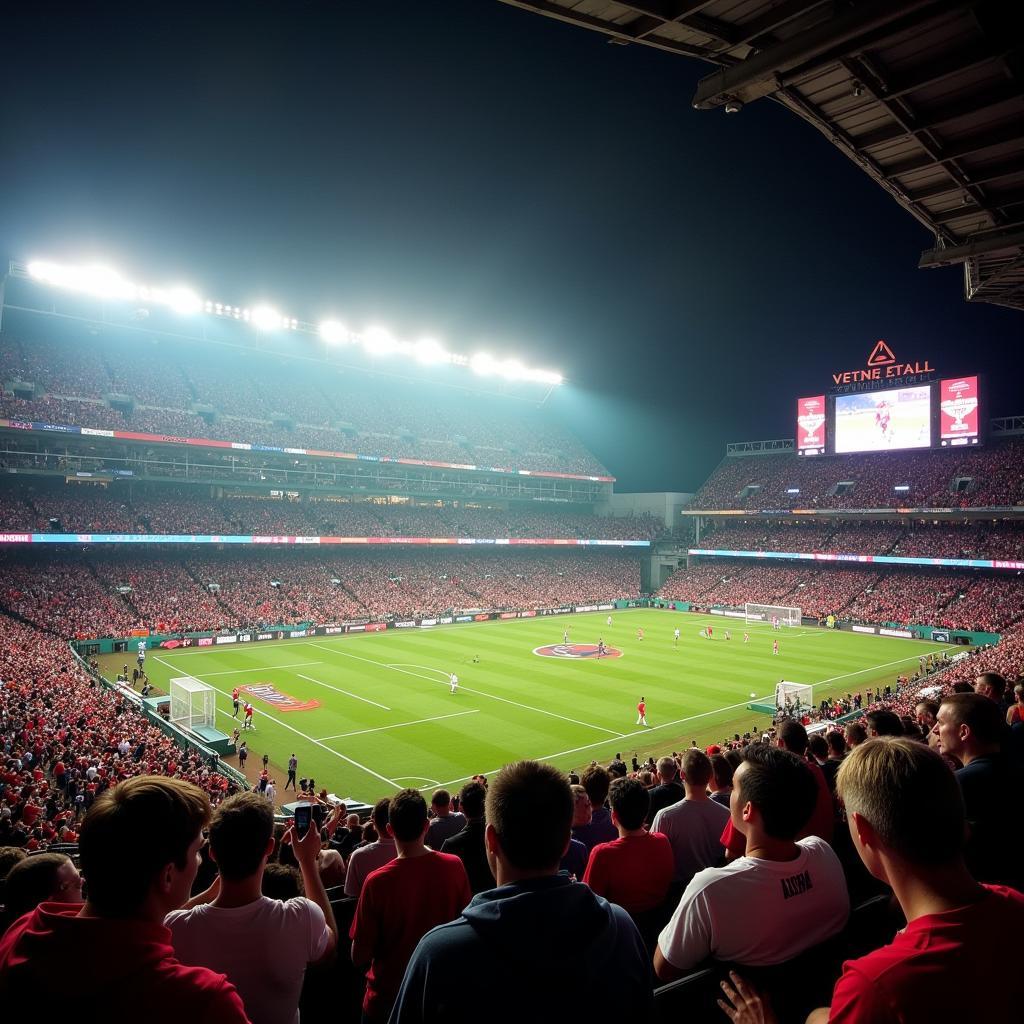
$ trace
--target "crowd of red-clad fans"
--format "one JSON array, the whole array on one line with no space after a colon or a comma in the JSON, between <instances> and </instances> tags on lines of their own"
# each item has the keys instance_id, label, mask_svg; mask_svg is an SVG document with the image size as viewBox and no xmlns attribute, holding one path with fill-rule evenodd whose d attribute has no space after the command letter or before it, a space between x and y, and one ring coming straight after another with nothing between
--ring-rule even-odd
<instances>
[{"instance_id":1,"label":"crowd of red-clad fans","mask_svg":"<svg viewBox=\"0 0 1024 1024\"><path fill-rule=\"evenodd\" d=\"M16 552L0 557L0 609L68 637L123 637L138 627L163 632L182 632L301 623L330 623L359 618L398 618L452 610L501 610L584 603L634 597L640 592L640 565L635 558L625 554L530 551L513 554L436 553L432 555L391 552L387 558L370 552L346 553L332 557L304 549L251 552L204 552L193 549L183 554L147 552L145 559L133 553L97 551L47 556Z\"/></svg>"},{"instance_id":2,"label":"crowd of red-clad fans","mask_svg":"<svg viewBox=\"0 0 1024 1024\"><path fill-rule=\"evenodd\" d=\"M17 420L269 445L543 471L604 475L608 473L571 433L525 401L443 390L426 395L421 387L340 373L337 369L306 360L287 361L255 350L248 359L206 344L191 359L186 342L172 353L157 345L131 350L110 339L90 339L89 346L64 344L51 340L18 341L5 334L0 347L0 380L12 390L0 393L0 416Z\"/></svg>"},{"instance_id":3,"label":"crowd of red-clad fans","mask_svg":"<svg viewBox=\"0 0 1024 1024\"><path fill-rule=\"evenodd\" d=\"M0 716L2 751L0 758L0 846L14 845L34 851L56 843L77 842L80 820L98 796L125 778L141 774L169 775L197 784L215 801L231 790L228 779L205 764L198 754L180 748L121 695L98 684L73 657L65 640L0 614Z\"/></svg>"},{"instance_id":4,"label":"crowd of red-clad fans","mask_svg":"<svg viewBox=\"0 0 1024 1024\"><path fill-rule=\"evenodd\" d=\"M846 621L908 625L918 624L965 630L998 631L1024 618L1024 588L1018 575L939 572L919 573L896 569L880 572L874 569L826 569L819 565L789 566L767 563L751 564L725 559L676 570L657 592L667 600L686 601L700 607L725 606L741 608L748 603L765 603L799 607L804 615L822 619L830 615Z\"/></svg>"},{"instance_id":5,"label":"crowd of red-clad fans","mask_svg":"<svg viewBox=\"0 0 1024 1024\"><path fill-rule=\"evenodd\" d=\"M0 492L0 527L7 531L58 532L115 532L157 534L236 534L365 537L394 537L557 538L654 540L665 531L664 523L649 515L614 517L531 509L513 510L308 499L304 501L262 498L203 498L200 494L164 489L150 492L137 487L133 494L93 489L86 492L60 484Z\"/></svg>"},{"instance_id":6,"label":"crowd of red-clad fans","mask_svg":"<svg viewBox=\"0 0 1024 1024\"><path fill-rule=\"evenodd\" d=\"M690 502L692 509L713 509L874 508L907 507L952 508L1024 505L1024 440L1014 438L995 442L983 448L845 455L821 458L807 458L788 453L759 456L726 457Z\"/></svg>"}]
</instances>

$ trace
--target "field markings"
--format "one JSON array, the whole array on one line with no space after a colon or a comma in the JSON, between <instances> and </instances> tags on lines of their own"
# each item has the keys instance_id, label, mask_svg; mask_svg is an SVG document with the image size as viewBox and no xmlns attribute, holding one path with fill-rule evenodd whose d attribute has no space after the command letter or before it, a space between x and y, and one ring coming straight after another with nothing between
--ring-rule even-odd
<instances>
[{"instance_id":1,"label":"field markings","mask_svg":"<svg viewBox=\"0 0 1024 1024\"><path fill-rule=\"evenodd\" d=\"M460 681L459 686L460 691L471 693L545 715L556 718L622 738L627 734L529 705L510 699L465 686ZM436 678L413 671L396 663L392 664L380 663L364 657L324 646L314 642L307 641L308 645L316 647L326 651L412 676L442 685L447 685L448 674L439 669L426 666L415 667L444 675L444 679Z\"/></svg>"},{"instance_id":2,"label":"field markings","mask_svg":"<svg viewBox=\"0 0 1024 1024\"><path fill-rule=\"evenodd\" d=\"M659 730L673 727L724 712L748 707L750 703L757 702L758 698L750 698L749 700L672 721L656 726L640 729L630 733L620 734L620 738L624 739L648 735ZM593 748L611 742L606 740L601 740L581 746L534 758L533 760L544 761ZM474 777L467 776L445 782L439 785L448 786ZM477 774L493 775L502 769L500 767L490 771ZM771 696L766 696L760 700L769 700Z\"/></svg>"},{"instance_id":3,"label":"field markings","mask_svg":"<svg viewBox=\"0 0 1024 1024\"><path fill-rule=\"evenodd\" d=\"M257 673L274 670L313 666L323 664L323 662L315 661L310 662L294 663L291 664L267 666L254 669L252 668L211 672L203 673L207 676L218 676L232 674Z\"/></svg>"},{"instance_id":4,"label":"field markings","mask_svg":"<svg viewBox=\"0 0 1024 1024\"><path fill-rule=\"evenodd\" d=\"M372 705L387 711L391 711L391 708L370 699L355 694L336 686L320 681L299 673L294 673L300 678L313 683L327 688Z\"/></svg>"},{"instance_id":5,"label":"field markings","mask_svg":"<svg viewBox=\"0 0 1024 1024\"><path fill-rule=\"evenodd\" d=\"M412 726L434 721L479 713L480 708L435 716L403 723L363 729L321 738L321 743L337 739Z\"/></svg>"},{"instance_id":6,"label":"field markings","mask_svg":"<svg viewBox=\"0 0 1024 1024\"><path fill-rule=\"evenodd\" d=\"M842 679L860 675L912 661L919 661L922 656L915 654L902 659L879 665L873 666L852 672L831 677L811 684L817 687ZM948 646L941 649L935 653L944 653L958 648L954 646Z\"/></svg>"},{"instance_id":7,"label":"field markings","mask_svg":"<svg viewBox=\"0 0 1024 1024\"><path fill-rule=\"evenodd\" d=\"M261 708L261 713L272 721L325 751L381 781L397 789L401 788L392 780L366 766L327 746L322 742L304 733ZM208 684L213 689L227 698L231 697L228 692L220 689L212 684ZM159 656L153 659L173 670L173 666ZM216 708L217 712L229 718L233 718L225 709ZM191 673L190 677L202 681L200 676Z\"/></svg>"}]
</instances>

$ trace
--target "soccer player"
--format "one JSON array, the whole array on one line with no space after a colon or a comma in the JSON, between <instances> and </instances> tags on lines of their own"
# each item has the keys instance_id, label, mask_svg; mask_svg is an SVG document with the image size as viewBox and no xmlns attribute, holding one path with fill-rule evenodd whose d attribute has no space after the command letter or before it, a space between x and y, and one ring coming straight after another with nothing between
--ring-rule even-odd
<instances>
[{"instance_id":1,"label":"soccer player","mask_svg":"<svg viewBox=\"0 0 1024 1024\"><path fill-rule=\"evenodd\" d=\"M612 616L608 615L606 621L606 625L609 627L613 626L612 625Z\"/></svg>"},{"instance_id":2,"label":"soccer player","mask_svg":"<svg viewBox=\"0 0 1024 1024\"><path fill-rule=\"evenodd\" d=\"M140 640L137 646L138 653L137 655L137 659L139 667L142 668L146 655L146 641Z\"/></svg>"},{"instance_id":3,"label":"soccer player","mask_svg":"<svg viewBox=\"0 0 1024 1024\"><path fill-rule=\"evenodd\" d=\"M678 646L678 644L680 637L680 628L676 627L673 634L674 640L674 646Z\"/></svg>"},{"instance_id":4,"label":"soccer player","mask_svg":"<svg viewBox=\"0 0 1024 1024\"><path fill-rule=\"evenodd\" d=\"M450 690L451 694L455 694L457 690L458 686L458 678L455 672L451 673L449 678L450 686Z\"/></svg>"},{"instance_id":5,"label":"soccer player","mask_svg":"<svg viewBox=\"0 0 1024 1024\"><path fill-rule=\"evenodd\" d=\"M708 625L707 630L707 636L708 640L713 639L713 627L710 625Z\"/></svg>"},{"instance_id":6,"label":"soccer player","mask_svg":"<svg viewBox=\"0 0 1024 1024\"><path fill-rule=\"evenodd\" d=\"M254 708L252 704L247 701L244 706L244 718L243 729L251 730L254 728L253 721Z\"/></svg>"},{"instance_id":7,"label":"soccer player","mask_svg":"<svg viewBox=\"0 0 1024 1024\"><path fill-rule=\"evenodd\" d=\"M237 719L240 703L239 696L240 692L239 687L234 687L232 693L232 698L233 708L232 717Z\"/></svg>"},{"instance_id":8,"label":"soccer player","mask_svg":"<svg viewBox=\"0 0 1024 1024\"><path fill-rule=\"evenodd\" d=\"M744 632L743 640L744 644L749 642L749 634L748 632Z\"/></svg>"},{"instance_id":9,"label":"soccer player","mask_svg":"<svg viewBox=\"0 0 1024 1024\"><path fill-rule=\"evenodd\" d=\"M597 649L597 657L600 658L606 655L607 651L603 638L599 638Z\"/></svg>"},{"instance_id":10,"label":"soccer player","mask_svg":"<svg viewBox=\"0 0 1024 1024\"><path fill-rule=\"evenodd\" d=\"M773 643L773 655L779 655L779 644L777 639Z\"/></svg>"},{"instance_id":11,"label":"soccer player","mask_svg":"<svg viewBox=\"0 0 1024 1024\"><path fill-rule=\"evenodd\" d=\"M637 640L642 641L644 637L644 632L641 626L637 631Z\"/></svg>"},{"instance_id":12,"label":"soccer player","mask_svg":"<svg viewBox=\"0 0 1024 1024\"><path fill-rule=\"evenodd\" d=\"M730 630L726 629L725 631L725 635L724 637L727 641L731 639L731 634Z\"/></svg>"},{"instance_id":13,"label":"soccer player","mask_svg":"<svg viewBox=\"0 0 1024 1024\"><path fill-rule=\"evenodd\" d=\"M563 644L569 644L569 632L566 628L563 633Z\"/></svg>"},{"instance_id":14,"label":"soccer player","mask_svg":"<svg viewBox=\"0 0 1024 1024\"><path fill-rule=\"evenodd\" d=\"M644 697L642 696L637 706L638 716L637 724L640 725L647 726L648 724L646 720L646 702Z\"/></svg>"}]
</instances>

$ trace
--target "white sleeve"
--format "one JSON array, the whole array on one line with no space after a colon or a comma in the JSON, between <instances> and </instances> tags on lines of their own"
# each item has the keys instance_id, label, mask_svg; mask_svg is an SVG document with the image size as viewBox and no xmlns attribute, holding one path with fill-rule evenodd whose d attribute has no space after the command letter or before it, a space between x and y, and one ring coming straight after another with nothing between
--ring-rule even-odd
<instances>
[{"instance_id":1,"label":"white sleeve","mask_svg":"<svg viewBox=\"0 0 1024 1024\"><path fill-rule=\"evenodd\" d=\"M660 934L658 942L662 954L667 961L679 970L688 970L700 963L713 953L713 944L711 916L704 889L695 886L695 878L687 888L669 922Z\"/></svg>"},{"instance_id":2,"label":"white sleeve","mask_svg":"<svg viewBox=\"0 0 1024 1024\"><path fill-rule=\"evenodd\" d=\"M330 934L323 911L317 904L307 898L303 897L308 913L308 948L307 963L313 963L319 960L325 953L330 939Z\"/></svg>"}]
</instances>

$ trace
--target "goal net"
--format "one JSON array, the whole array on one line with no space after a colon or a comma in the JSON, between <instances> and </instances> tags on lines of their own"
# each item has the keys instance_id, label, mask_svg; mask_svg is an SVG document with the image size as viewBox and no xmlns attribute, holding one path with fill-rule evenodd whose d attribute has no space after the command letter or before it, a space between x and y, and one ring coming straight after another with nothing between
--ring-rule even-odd
<instances>
[{"instance_id":1,"label":"goal net","mask_svg":"<svg viewBox=\"0 0 1024 1024\"><path fill-rule=\"evenodd\" d=\"M212 687L190 677L179 677L170 680L170 696L171 700L170 721L181 728L192 731L201 726L215 726L216 694Z\"/></svg>"},{"instance_id":2,"label":"goal net","mask_svg":"<svg viewBox=\"0 0 1024 1024\"><path fill-rule=\"evenodd\" d=\"M746 624L761 623L773 626L777 624L780 628L784 626L791 627L800 626L802 622L801 609L797 607L777 606L747 603L744 607Z\"/></svg>"},{"instance_id":3,"label":"goal net","mask_svg":"<svg viewBox=\"0 0 1024 1024\"><path fill-rule=\"evenodd\" d=\"M775 701L777 711L782 713L795 715L813 708L813 686L809 684L802 684L788 681L780 680L776 687Z\"/></svg>"}]
</instances>

